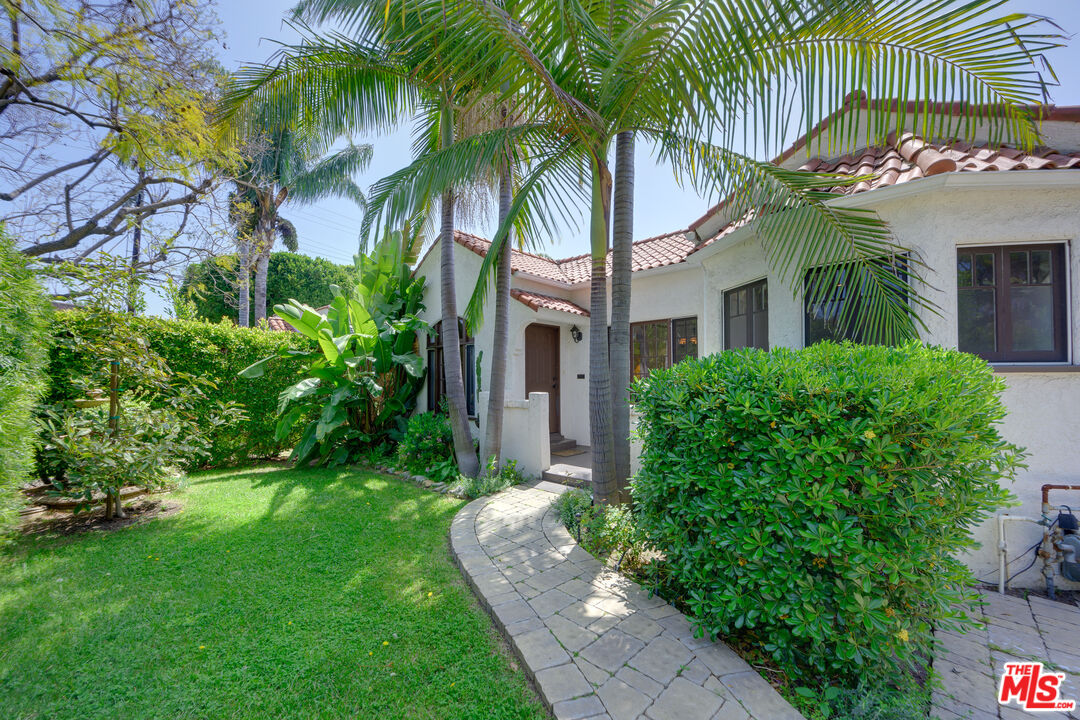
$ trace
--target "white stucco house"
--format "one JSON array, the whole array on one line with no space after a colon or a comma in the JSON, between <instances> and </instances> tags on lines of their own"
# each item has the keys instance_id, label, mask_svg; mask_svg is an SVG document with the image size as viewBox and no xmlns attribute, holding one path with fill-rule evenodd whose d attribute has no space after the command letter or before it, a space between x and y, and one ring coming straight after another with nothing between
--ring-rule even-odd
<instances>
[{"instance_id":1,"label":"white stucco house","mask_svg":"<svg viewBox=\"0 0 1080 720\"><path fill-rule=\"evenodd\" d=\"M873 180L837 189L837 204L873 209L890 224L895 238L928 265L920 292L938 306L940 314L924 313L924 341L982 355L1007 383L1005 437L1029 449L1028 467L1011 488L1023 503L1009 513L1038 517L1043 483L1080 484L1080 107L1044 108L1042 130L1045 146L1029 154L1009 147L989 148L985 133L969 143L947 145L907 135L888 148L841 147L822 158L813 139L828 120L774 161L786 168L874 176ZM806 307L803 283L784 283L766 261L753 225L725 215L723 202L681 230L634 243L632 303L632 366L637 375L691 357L744 346L799 348L823 338L846 334L829 322L834 307ZM516 251L512 257L513 281L504 453L535 475L549 466L551 437L588 442L589 256L555 260ZM465 342L471 414L484 414L492 341L490 321ZM481 238L458 232L456 248L458 306L464 309L489 243ZM983 546L968 562L978 577L996 581L999 560L997 523L987 523L978 534ZM429 323L439 321L438 248L424 256L416 271L430 278L425 301ZM1042 532L1035 524L1016 522L1006 526L1010 560L1037 541ZM440 395L437 362L429 362L429 380L419 399L419 410L429 409ZM1080 508L1080 492L1059 492L1052 501ZM1040 583L1039 565L1013 581L1020 586ZM420 349L437 361L440 347L435 339ZM865 101L855 100L840 112L865 112ZM1026 556L1009 568L1016 571L1028 563ZM1059 579L1062 588L1080 588Z\"/></svg>"}]
</instances>

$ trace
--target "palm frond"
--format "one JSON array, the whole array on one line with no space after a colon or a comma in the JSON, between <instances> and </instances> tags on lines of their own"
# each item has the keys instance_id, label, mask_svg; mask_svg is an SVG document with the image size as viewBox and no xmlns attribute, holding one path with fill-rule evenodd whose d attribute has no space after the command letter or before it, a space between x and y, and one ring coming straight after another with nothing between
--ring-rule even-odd
<instances>
[{"instance_id":1,"label":"palm frond","mask_svg":"<svg viewBox=\"0 0 1080 720\"><path fill-rule=\"evenodd\" d=\"M932 289L921 273L926 267L913 252L897 243L887 223L873 211L837 205L838 194L828 191L838 186L853 185L868 178L790 170L719 147L669 134L654 138L660 143L662 155L691 183L721 187L725 192L724 213L735 225L749 225L762 244L767 261L797 296L808 270L817 268L817 281L807 287L807 303L829 302L830 294L846 279L856 279L862 291L862 304L845 303L837 320L863 331L881 342L893 342L917 336L917 327L924 324L919 311L938 313L938 306L924 293L915 292L913 288ZM898 282L898 275L903 275L906 282Z\"/></svg>"},{"instance_id":2,"label":"palm frond","mask_svg":"<svg viewBox=\"0 0 1080 720\"><path fill-rule=\"evenodd\" d=\"M397 59L379 47L335 35L328 38L310 38L302 44L284 47L265 65L244 66L232 76L223 93L215 116L229 137L248 137L271 128L284 127L319 137L328 145L340 136L357 132L388 132L410 116L418 100L417 85Z\"/></svg>"},{"instance_id":3,"label":"palm frond","mask_svg":"<svg viewBox=\"0 0 1080 720\"><path fill-rule=\"evenodd\" d=\"M279 216L276 220L275 228L284 245L289 252L297 253L299 249L298 242L298 234L294 224L290 221Z\"/></svg>"},{"instance_id":4,"label":"palm frond","mask_svg":"<svg viewBox=\"0 0 1080 720\"><path fill-rule=\"evenodd\" d=\"M305 203L310 203L331 197L344 197L352 200L362 208L366 208L366 199L362 191L352 178L355 174L365 171L370 163L373 151L371 145L350 145L320 160L316 165L293 177L283 180L289 186L291 199Z\"/></svg>"}]
</instances>

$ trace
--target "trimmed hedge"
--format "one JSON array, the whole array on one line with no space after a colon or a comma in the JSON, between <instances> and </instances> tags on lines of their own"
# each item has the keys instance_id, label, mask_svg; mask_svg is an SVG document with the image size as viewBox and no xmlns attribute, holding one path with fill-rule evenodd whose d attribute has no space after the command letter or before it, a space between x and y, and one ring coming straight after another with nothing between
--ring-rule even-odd
<instances>
[{"instance_id":1,"label":"trimmed hedge","mask_svg":"<svg viewBox=\"0 0 1080 720\"><path fill-rule=\"evenodd\" d=\"M633 386L643 441L642 469L632 485L637 517L650 542L664 554L656 578L683 601L708 635L739 636L765 650L791 676L819 683L822 675L838 679L898 677L930 650L932 626L955 627L967 619L956 607L972 602L972 574L956 557L973 546L970 530L1011 498L998 484L1021 466L1022 451L1002 440L997 425L1007 412L1000 398L1003 385L986 363L972 355L914 344L893 348L820 343L804 350L730 351L655 372Z\"/></svg>"},{"instance_id":2,"label":"trimmed hedge","mask_svg":"<svg viewBox=\"0 0 1080 720\"><path fill-rule=\"evenodd\" d=\"M250 456L269 456L289 447L294 437L281 441L275 440L278 394L297 381L298 366L286 362L274 364L259 380L248 380L236 376L244 368L284 347L310 347L311 342L299 334L196 321L167 320L158 318L139 317L132 320L135 329L146 338L151 348L164 358L174 372L186 373L210 380L217 386L216 391L208 391L208 400L235 401L244 407L247 417L240 427L212 436L211 464L243 460ZM92 358L61 343L53 349L48 367L51 381L50 402L72 399L79 392L71 379L88 374ZM86 314L76 311L56 313L56 333L78 336L81 326L89 320Z\"/></svg>"},{"instance_id":3,"label":"trimmed hedge","mask_svg":"<svg viewBox=\"0 0 1080 720\"><path fill-rule=\"evenodd\" d=\"M51 337L51 306L26 259L14 246L0 226L0 526L6 525L20 501L15 488L28 479L33 467L33 448L37 438L38 426L34 421L34 409L46 386L43 370Z\"/></svg>"}]
</instances>

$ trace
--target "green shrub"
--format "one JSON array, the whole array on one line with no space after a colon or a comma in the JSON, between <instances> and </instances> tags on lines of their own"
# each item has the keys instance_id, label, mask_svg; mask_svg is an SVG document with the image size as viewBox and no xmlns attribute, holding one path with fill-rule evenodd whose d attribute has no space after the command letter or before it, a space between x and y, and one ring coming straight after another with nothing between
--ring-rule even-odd
<instances>
[{"instance_id":1,"label":"green shrub","mask_svg":"<svg viewBox=\"0 0 1080 720\"><path fill-rule=\"evenodd\" d=\"M34 421L34 406L46 388L44 368L51 337L51 307L24 256L16 250L0 225L0 526L8 525L18 501L17 486L29 478L33 465L33 449L37 436L38 427Z\"/></svg>"},{"instance_id":2,"label":"green shrub","mask_svg":"<svg viewBox=\"0 0 1080 720\"><path fill-rule=\"evenodd\" d=\"M930 650L932 626L956 627L968 617L956 607L971 603L973 576L956 557L974 545L970 530L1011 497L998 483L1019 468L1022 453L1001 438L997 425L1007 412L999 397L1003 386L986 363L971 355L913 344L897 348L820 344L801 350L727 352L655 372L634 385L643 443L642 468L632 486L638 519L649 541L666 557L658 577L679 595L706 634L740 634L763 649L794 678L896 678Z\"/></svg>"},{"instance_id":3,"label":"green shrub","mask_svg":"<svg viewBox=\"0 0 1080 720\"><path fill-rule=\"evenodd\" d=\"M175 484L183 477L183 470L201 462L209 456L209 434L218 425L235 428L235 410L221 407L213 418L199 417L192 412L192 400L199 397L198 388L187 388L170 396L170 402L153 406L144 399L129 399L123 406L114 432L109 423L109 405L85 409L57 407L47 411L45 419L46 433L39 456L39 471L51 478L52 494L79 499L81 503L77 510L88 509L107 499L114 504L124 486L138 486L151 490ZM109 507L107 502L106 515L111 516L120 506Z\"/></svg>"},{"instance_id":4,"label":"green shrub","mask_svg":"<svg viewBox=\"0 0 1080 720\"><path fill-rule=\"evenodd\" d=\"M645 548L644 537L631 510L625 506L605 506L593 504L591 493L575 489L562 494L555 502L554 508L563 524L585 549L594 555L602 558L615 554L620 567L626 567L632 571L639 567Z\"/></svg>"},{"instance_id":5,"label":"green shrub","mask_svg":"<svg viewBox=\"0 0 1080 720\"><path fill-rule=\"evenodd\" d=\"M144 337L152 350L162 357L174 373L188 374L212 382L215 387L206 391L206 397L196 405L196 412L208 418L217 410L218 402L235 402L242 406L248 418L237 428L212 432L209 463L218 464L228 461L244 461L247 457L273 455L290 446L296 438L275 439L276 411L280 392L296 382L296 368L284 365L269 368L258 381L242 379L236 375L252 363L283 348L309 349L315 344L297 333L279 332L203 322L137 317L131 319L131 328ZM78 339L91 333L93 320L87 312L57 312L55 323L58 337L72 341L58 343L52 352L49 365L50 386L49 403L57 403L80 397L85 391L83 379L94 375L97 362Z\"/></svg>"},{"instance_id":6,"label":"green shrub","mask_svg":"<svg viewBox=\"0 0 1080 720\"><path fill-rule=\"evenodd\" d=\"M400 232L386 235L370 254L357 256L358 282L345 287L331 286L332 299L324 315L296 300L274 306L275 314L318 345L308 352L282 351L257 362L240 372L247 379L260 379L269 365L280 365L282 360L301 361L303 378L280 394L278 436L284 436L301 426L303 430L290 458L298 464L316 464L332 467L362 459L366 446L390 441L398 434L401 421L411 413L424 378L424 361L416 352L418 334L430 332L430 326L417 316L423 311L424 277L413 275L401 252L405 244Z\"/></svg>"},{"instance_id":7,"label":"green shrub","mask_svg":"<svg viewBox=\"0 0 1080 720\"><path fill-rule=\"evenodd\" d=\"M447 416L434 412L426 412L414 415L409 419L407 428L398 446L398 462L411 472L427 474L436 463L453 458L453 444L452 433Z\"/></svg>"},{"instance_id":8,"label":"green shrub","mask_svg":"<svg viewBox=\"0 0 1080 720\"><path fill-rule=\"evenodd\" d=\"M570 533L580 540L580 522L583 515L592 505L592 497L590 493L577 489L572 489L560 495L554 503L554 508L560 520Z\"/></svg>"},{"instance_id":9,"label":"green shrub","mask_svg":"<svg viewBox=\"0 0 1080 720\"><path fill-rule=\"evenodd\" d=\"M501 468L496 466L494 455L489 460L485 471L475 478L461 476L454 489L469 498L476 498L493 494L525 481L525 477L518 468L516 460L508 460ZM449 462L454 465L454 472L457 476L456 466L452 457Z\"/></svg>"},{"instance_id":10,"label":"green shrub","mask_svg":"<svg viewBox=\"0 0 1080 720\"><path fill-rule=\"evenodd\" d=\"M853 688L830 686L819 688L800 687L795 689L794 705L810 720L908 720L927 717L930 709L930 686L920 687L915 681L907 682L901 687L875 682L863 681Z\"/></svg>"}]
</instances>

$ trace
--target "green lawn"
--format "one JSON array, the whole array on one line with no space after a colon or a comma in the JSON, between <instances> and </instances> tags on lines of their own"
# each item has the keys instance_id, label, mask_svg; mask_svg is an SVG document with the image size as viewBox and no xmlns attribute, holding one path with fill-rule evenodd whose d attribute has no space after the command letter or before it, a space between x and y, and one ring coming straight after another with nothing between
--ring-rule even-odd
<instances>
[{"instance_id":1,"label":"green lawn","mask_svg":"<svg viewBox=\"0 0 1080 720\"><path fill-rule=\"evenodd\" d=\"M500 646L489 619L478 609L450 558L446 532L462 502L370 473L259 468L193 475L186 489L170 496L183 503L183 512L114 532L55 537L28 537L0 556L0 718L170 718L544 718L544 711Z\"/></svg>"}]
</instances>

